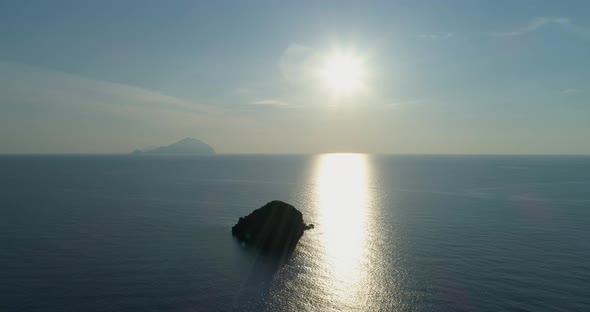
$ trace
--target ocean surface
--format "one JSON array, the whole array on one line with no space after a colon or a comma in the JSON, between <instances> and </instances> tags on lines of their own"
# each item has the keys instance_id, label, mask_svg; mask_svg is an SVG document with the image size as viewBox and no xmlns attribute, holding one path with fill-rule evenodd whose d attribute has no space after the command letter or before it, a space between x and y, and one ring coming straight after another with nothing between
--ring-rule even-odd
<instances>
[{"instance_id":1,"label":"ocean surface","mask_svg":"<svg viewBox=\"0 0 590 312\"><path fill-rule=\"evenodd\" d=\"M0 311L590 311L590 156L376 156L357 154L327 154L314 156L221 155L210 157L58 156L0 156ZM305 232L290 260L277 270L266 257L240 245L231 237L231 227L238 219L273 199L288 201L304 213L305 222L314 223L316 228Z\"/></svg>"}]
</instances>

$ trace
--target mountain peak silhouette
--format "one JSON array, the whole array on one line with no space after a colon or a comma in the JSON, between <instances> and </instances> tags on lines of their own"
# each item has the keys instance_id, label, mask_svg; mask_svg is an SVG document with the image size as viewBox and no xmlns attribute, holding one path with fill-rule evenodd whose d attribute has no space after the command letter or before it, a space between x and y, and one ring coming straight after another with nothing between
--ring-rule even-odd
<instances>
[{"instance_id":1,"label":"mountain peak silhouette","mask_svg":"<svg viewBox=\"0 0 590 312\"><path fill-rule=\"evenodd\" d=\"M215 150L210 146L206 143L200 140L190 137L186 137L186 138L166 146L158 147L152 149L144 150L135 150L132 154L148 154L171 155L212 155L216 154Z\"/></svg>"}]
</instances>

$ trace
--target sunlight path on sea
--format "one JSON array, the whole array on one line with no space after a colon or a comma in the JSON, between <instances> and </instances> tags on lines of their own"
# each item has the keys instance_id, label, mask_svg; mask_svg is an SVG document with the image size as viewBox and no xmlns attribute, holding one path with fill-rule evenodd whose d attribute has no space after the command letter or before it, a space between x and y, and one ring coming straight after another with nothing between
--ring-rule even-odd
<instances>
[{"instance_id":1,"label":"sunlight path on sea","mask_svg":"<svg viewBox=\"0 0 590 312\"><path fill-rule=\"evenodd\" d=\"M359 304L359 295L363 293L362 288L367 257L367 221L369 212L368 205L369 196L367 156L362 154L326 154L319 158L316 171L317 211L319 222L318 233L323 249L319 256L322 268L328 279L325 286L333 305L341 307L353 307Z\"/></svg>"},{"instance_id":2,"label":"sunlight path on sea","mask_svg":"<svg viewBox=\"0 0 590 312\"><path fill-rule=\"evenodd\" d=\"M402 287L408 280L405 270L399 242L400 237L394 227L395 217L392 209L388 209L384 201L388 195L380 188L381 182L379 173L376 169L373 156L362 154L322 154L312 158L300 189L296 190L292 201L303 210L305 222L315 223L315 227L304 234L291 260L274 275L266 306L270 310L275 311L410 311L408 304L415 299L412 291Z\"/></svg>"}]
</instances>

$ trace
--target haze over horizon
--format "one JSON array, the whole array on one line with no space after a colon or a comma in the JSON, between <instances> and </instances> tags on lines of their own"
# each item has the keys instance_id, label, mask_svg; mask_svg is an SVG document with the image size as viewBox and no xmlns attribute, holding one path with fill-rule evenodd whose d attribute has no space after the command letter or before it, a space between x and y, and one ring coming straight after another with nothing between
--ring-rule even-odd
<instances>
[{"instance_id":1,"label":"haze over horizon","mask_svg":"<svg viewBox=\"0 0 590 312\"><path fill-rule=\"evenodd\" d=\"M434 1L350 2L232 2L232 7L223 2L158 1L110 1L88 2L60 1L2 1L0 10L0 153L128 153L139 147L167 145L188 136L208 142L218 153L311 153L336 152L448 154L590 154L590 18L588 1L554 2L522 1L455 1L447 5Z\"/></svg>"}]
</instances>

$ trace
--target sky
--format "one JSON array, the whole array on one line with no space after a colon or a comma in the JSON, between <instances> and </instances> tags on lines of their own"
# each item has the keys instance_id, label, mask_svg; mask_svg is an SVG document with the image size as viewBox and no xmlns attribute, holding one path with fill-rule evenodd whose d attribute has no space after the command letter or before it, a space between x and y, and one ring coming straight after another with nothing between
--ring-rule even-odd
<instances>
[{"instance_id":1,"label":"sky","mask_svg":"<svg viewBox=\"0 0 590 312\"><path fill-rule=\"evenodd\" d=\"M455 154L590 154L590 1L203 1L4 1L0 1L0 153L127 153L139 147L166 145L188 136L207 141L218 153L314 153L333 152ZM362 63L362 84L352 92L334 92L317 73L337 54L347 54Z\"/></svg>"}]
</instances>

